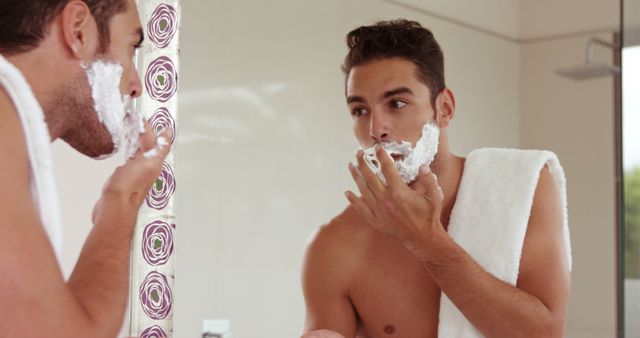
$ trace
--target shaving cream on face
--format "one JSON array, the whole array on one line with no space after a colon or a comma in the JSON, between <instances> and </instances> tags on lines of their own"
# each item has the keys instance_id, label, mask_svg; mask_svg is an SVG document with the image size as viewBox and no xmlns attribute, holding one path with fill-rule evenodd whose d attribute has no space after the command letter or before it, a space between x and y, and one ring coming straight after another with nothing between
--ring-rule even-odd
<instances>
[{"instance_id":1,"label":"shaving cream on face","mask_svg":"<svg viewBox=\"0 0 640 338\"><path fill-rule=\"evenodd\" d=\"M378 144L390 155L401 155L404 159L395 161L395 166L403 181L408 184L412 183L418 175L420 166L424 164L429 165L433 161L438 150L439 142L439 129L434 122L429 122L423 126L421 136L416 143L416 147L412 147L411 143L405 141L399 142L382 142ZM366 164L386 184L386 180L381 170L380 164L376 158L375 146L363 150Z\"/></svg>"},{"instance_id":2,"label":"shaving cream on face","mask_svg":"<svg viewBox=\"0 0 640 338\"><path fill-rule=\"evenodd\" d=\"M144 132L144 126L142 118L135 108L132 98L128 95L122 96L119 87L123 73L123 69L121 65L115 62L102 60L97 60L88 65L84 64L82 65L85 70L91 90L95 110L98 116L100 122L104 125L111 135L114 148L113 153L101 155L98 159L102 159L110 157L120 149L122 143L125 143L125 155L127 159L133 156L139 147L139 135Z\"/></svg>"},{"instance_id":3,"label":"shaving cream on face","mask_svg":"<svg viewBox=\"0 0 640 338\"><path fill-rule=\"evenodd\" d=\"M132 157L140 147L140 135L145 132L143 119L135 107L133 100L130 96L124 96L125 106L125 115L122 138L121 142L124 142L125 146L125 158L128 159Z\"/></svg>"}]
</instances>

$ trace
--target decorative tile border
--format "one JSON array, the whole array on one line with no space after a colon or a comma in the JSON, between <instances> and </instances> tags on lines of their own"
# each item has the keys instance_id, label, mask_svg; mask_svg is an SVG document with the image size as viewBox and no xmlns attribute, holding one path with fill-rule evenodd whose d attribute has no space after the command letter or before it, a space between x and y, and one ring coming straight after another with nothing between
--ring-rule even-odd
<instances>
[{"instance_id":1,"label":"decorative tile border","mask_svg":"<svg viewBox=\"0 0 640 338\"><path fill-rule=\"evenodd\" d=\"M173 338L174 264L174 237L176 229L173 212L174 194L176 187L176 180L173 169L175 158L172 150L163 165L161 174L154 184L140 210L132 245L130 331L131 336L146 338ZM138 54L138 68L143 75L144 93L138 101L138 108L149 122L153 131L157 133L164 128L172 132L171 144L175 141L177 121L179 69L180 0L137 0L138 7L145 30L146 38Z\"/></svg>"}]
</instances>

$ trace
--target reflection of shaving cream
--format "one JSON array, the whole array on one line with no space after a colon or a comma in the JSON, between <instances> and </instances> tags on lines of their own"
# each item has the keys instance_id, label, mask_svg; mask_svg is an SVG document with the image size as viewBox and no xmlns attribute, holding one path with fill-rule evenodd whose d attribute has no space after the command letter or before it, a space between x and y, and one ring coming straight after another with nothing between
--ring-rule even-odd
<instances>
[{"instance_id":1,"label":"reflection of shaving cream","mask_svg":"<svg viewBox=\"0 0 640 338\"><path fill-rule=\"evenodd\" d=\"M115 148L111 154L100 155L99 159L108 158L117 152L124 141L125 145L125 153L126 158L131 157L137 150L139 146L139 135L144 132L144 127L142 118L136 110L133 103L133 99L129 96L122 96L120 92L119 85L121 81L123 70L122 66L115 62L101 60L97 60L89 65L83 64L91 88L94 107L100 121L106 128L112 136L112 141Z\"/></svg>"},{"instance_id":2,"label":"reflection of shaving cream","mask_svg":"<svg viewBox=\"0 0 640 338\"><path fill-rule=\"evenodd\" d=\"M430 165L434 158L438 150L439 140L439 129L435 123L431 122L423 126L421 138L416 142L415 148L412 148L411 143L405 141L399 142L382 142L378 144L390 155L401 155L404 159L395 161L395 165L403 181L408 184L414 181L418 174L420 166L424 164ZM365 154L365 160L370 169L375 172L382 181L386 183L385 179L375 155L375 147L371 147L363 150Z\"/></svg>"}]
</instances>

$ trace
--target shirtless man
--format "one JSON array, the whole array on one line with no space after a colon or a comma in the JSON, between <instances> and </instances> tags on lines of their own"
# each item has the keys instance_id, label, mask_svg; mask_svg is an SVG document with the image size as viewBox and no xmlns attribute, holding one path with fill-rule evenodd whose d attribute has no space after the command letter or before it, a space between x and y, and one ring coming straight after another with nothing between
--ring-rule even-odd
<instances>
[{"instance_id":1,"label":"shirtless man","mask_svg":"<svg viewBox=\"0 0 640 338\"><path fill-rule=\"evenodd\" d=\"M346 100L353 119L354 133L361 146L366 149L383 141L409 141L415 143L425 122L434 121L440 129L440 142L436 156L430 167L423 165L415 182L409 186L401 180L391 158L378 147L377 155L388 184L384 185L363 161L361 151L357 156L357 164L349 167L361 194L346 193L350 205L340 214L318 230L310 241L305 256L302 279L307 312L304 337L371 337L438 338L439 311L442 291L478 331L486 337L563 337L570 280L563 235L563 213L558 186L546 166L540 173L524 240L517 284L513 286L489 274L446 233L464 170L465 160L449 152L446 131L455 114L455 96L444 84L443 54L432 34L415 22L399 20L358 28L347 35L348 52L343 68L346 75Z\"/></svg>"},{"instance_id":2,"label":"shirtless man","mask_svg":"<svg viewBox=\"0 0 640 338\"><path fill-rule=\"evenodd\" d=\"M45 231L48 217L39 213L32 190L30 156L27 150L25 127L19 118L19 113L31 114L9 94L17 89L0 85L0 183L0 230L2 241L0 254L0 337L115 337L121 328L128 299L130 246L138 210L148 191L160 172L163 161L169 150L162 140L147 129L142 136L138 153L115 171L106 184L93 213L93 227L71 276L65 281L55 255L53 246ZM133 63L135 50L144 39L135 0L0 0L0 51L4 70L0 77L20 72L32 90L24 90L22 94L41 107L51 140L61 139L85 155L96 157L111 153L115 148L111 134L98 119L84 66L98 59L119 63L124 71L119 87L120 93L136 97L141 94L141 83ZM113 91L118 92L116 80Z\"/></svg>"}]
</instances>

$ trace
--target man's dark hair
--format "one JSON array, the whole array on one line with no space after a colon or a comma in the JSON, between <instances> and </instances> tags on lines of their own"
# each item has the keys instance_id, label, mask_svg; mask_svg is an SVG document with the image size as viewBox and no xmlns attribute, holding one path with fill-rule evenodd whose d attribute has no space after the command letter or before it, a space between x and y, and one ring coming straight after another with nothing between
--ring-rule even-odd
<instances>
[{"instance_id":1,"label":"man's dark hair","mask_svg":"<svg viewBox=\"0 0 640 338\"><path fill-rule=\"evenodd\" d=\"M416 77L430 88L432 105L434 105L438 94L446 88L444 72L444 60L442 50L431 32L417 22L401 19L389 21L381 21L369 26L362 26L348 33L346 40L349 51L341 68L347 77L352 68L373 61L390 58L401 58L413 62L417 70Z\"/></svg>"},{"instance_id":2,"label":"man's dark hair","mask_svg":"<svg viewBox=\"0 0 640 338\"><path fill-rule=\"evenodd\" d=\"M0 53L14 54L28 51L36 48L48 32L55 17L59 15L70 0L0 0ZM126 11L127 7L126 0L82 0L89 8L96 22L99 33L100 43L99 52L106 52L110 40L109 23L116 14Z\"/></svg>"}]
</instances>

